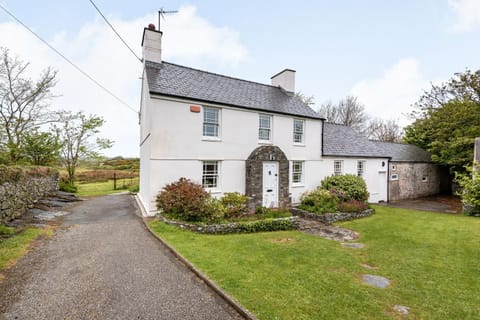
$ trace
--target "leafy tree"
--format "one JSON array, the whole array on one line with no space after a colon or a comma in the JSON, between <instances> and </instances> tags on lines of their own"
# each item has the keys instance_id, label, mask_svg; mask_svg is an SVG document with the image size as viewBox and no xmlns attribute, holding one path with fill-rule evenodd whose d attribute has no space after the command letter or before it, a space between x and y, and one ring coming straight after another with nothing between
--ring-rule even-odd
<instances>
[{"instance_id":1,"label":"leafy tree","mask_svg":"<svg viewBox=\"0 0 480 320\"><path fill-rule=\"evenodd\" d=\"M456 175L456 180L463 189L459 194L462 198L462 202L464 205L464 211L466 215L480 216L480 168L478 163L474 163L473 167L467 167L466 173Z\"/></svg>"},{"instance_id":2,"label":"leafy tree","mask_svg":"<svg viewBox=\"0 0 480 320\"><path fill-rule=\"evenodd\" d=\"M385 120L378 118L374 118L369 121L366 129L366 133L370 139L388 142L400 142L402 139L402 130L398 122L394 120Z\"/></svg>"},{"instance_id":3,"label":"leafy tree","mask_svg":"<svg viewBox=\"0 0 480 320\"><path fill-rule=\"evenodd\" d=\"M480 136L480 103L468 100L450 100L450 101L425 111L422 117L406 127L404 140L409 143L412 143L423 148L432 153L432 160L440 164L451 166L455 172L463 172L465 167L472 165L473 159L474 142L476 137Z\"/></svg>"},{"instance_id":4,"label":"leafy tree","mask_svg":"<svg viewBox=\"0 0 480 320\"><path fill-rule=\"evenodd\" d=\"M51 92L56 83L55 78L57 73L48 68L41 73L38 80L34 81L28 77L27 72L30 63L25 63L16 57L12 58L7 48L0 47L0 132L0 146L7 154L9 161L15 163L21 158L21 146L24 134L38 127L43 124L50 122L55 118L55 113L49 110L49 106L50 100L53 96Z\"/></svg>"},{"instance_id":5,"label":"leafy tree","mask_svg":"<svg viewBox=\"0 0 480 320\"><path fill-rule=\"evenodd\" d=\"M98 151L112 147L112 140L97 138L93 141L94 136L99 132L105 121L102 117L91 115L87 116L81 112L75 113L67 112L62 115L61 127L56 127L62 146L61 152L62 158L67 170L69 184L73 185L75 181L75 174L79 161L83 157L93 157L98 156Z\"/></svg>"},{"instance_id":6,"label":"leafy tree","mask_svg":"<svg viewBox=\"0 0 480 320\"><path fill-rule=\"evenodd\" d=\"M368 120L368 117L365 111L365 106L358 101L357 97L352 96L348 96L344 99L341 99L337 105L330 102L324 104L320 107L319 114L328 120L327 121L352 127L353 128L359 131L363 131L365 127Z\"/></svg>"},{"instance_id":7,"label":"leafy tree","mask_svg":"<svg viewBox=\"0 0 480 320\"><path fill-rule=\"evenodd\" d=\"M24 135L23 142L22 152L26 160L35 165L49 165L58 160L60 154L60 150L62 146L59 140L58 135L53 132L39 132L35 130Z\"/></svg>"}]
</instances>

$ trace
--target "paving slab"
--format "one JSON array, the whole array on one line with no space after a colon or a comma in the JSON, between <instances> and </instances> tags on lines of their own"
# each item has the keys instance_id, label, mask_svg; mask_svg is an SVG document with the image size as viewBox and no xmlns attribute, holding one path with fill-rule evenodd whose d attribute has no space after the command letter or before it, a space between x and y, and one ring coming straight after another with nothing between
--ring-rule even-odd
<instances>
[{"instance_id":1,"label":"paving slab","mask_svg":"<svg viewBox=\"0 0 480 320\"><path fill-rule=\"evenodd\" d=\"M186 268L149 233L136 213L138 213L131 196L123 194L89 199L71 209L71 214L63 217L64 221L50 240L39 241L35 248L6 273L6 278L0 284L0 319L243 319L237 312Z\"/></svg>"}]
</instances>

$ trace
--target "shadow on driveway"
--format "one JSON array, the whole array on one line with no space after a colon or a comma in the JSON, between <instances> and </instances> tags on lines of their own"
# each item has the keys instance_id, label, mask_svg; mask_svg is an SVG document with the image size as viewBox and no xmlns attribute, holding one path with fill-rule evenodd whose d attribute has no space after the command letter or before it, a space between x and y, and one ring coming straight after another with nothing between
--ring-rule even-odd
<instances>
[{"instance_id":1,"label":"shadow on driveway","mask_svg":"<svg viewBox=\"0 0 480 320\"><path fill-rule=\"evenodd\" d=\"M438 212L442 213L455 214L460 214L462 211L462 207L461 202L459 197L453 196L440 195L434 196L421 198L417 199L405 200L393 201L389 203L380 204L385 206L401 208L417 210L426 211Z\"/></svg>"}]
</instances>

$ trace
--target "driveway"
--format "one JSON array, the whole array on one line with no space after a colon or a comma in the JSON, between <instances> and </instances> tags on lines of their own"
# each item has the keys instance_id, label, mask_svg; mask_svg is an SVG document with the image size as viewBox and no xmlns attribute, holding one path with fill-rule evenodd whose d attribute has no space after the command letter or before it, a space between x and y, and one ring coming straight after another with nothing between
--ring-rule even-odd
<instances>
[{"instance_id":1,"label":"driveway","mask_svg":"<svg viewBox=\"0 0 480 320\"><path fill-rule=\"evenodd\" d=\"M7 272L7 277L0 285L0 319L242 319L237 313L168 252L161 244L148 233L137 213L134 201L130 195L113 195L89 199L71 209L71 214L67 215L53 238L40 241L35 248Z\"/></svg>"},{"instance_id":2,"label":"driveway","mask_svg":"<svg viewBox=\"0 0 480 320\"><path fill-rule=\"evenodd\" d=\"M454 214L462 212L462 207L461 202L459 197L453 196L447 196L440 195L434 196L421 198L417 199L393 201L388 203L382 204L388 206L402 208L425 211L429 211Z\"/></svg>"}]
</instances>

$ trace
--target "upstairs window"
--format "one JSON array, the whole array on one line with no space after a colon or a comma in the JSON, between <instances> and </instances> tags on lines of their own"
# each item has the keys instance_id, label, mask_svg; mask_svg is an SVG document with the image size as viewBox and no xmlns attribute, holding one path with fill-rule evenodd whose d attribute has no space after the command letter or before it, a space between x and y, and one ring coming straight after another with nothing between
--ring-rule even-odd
<instances>
[{"instance_id":1,"label":"upstairs window","mask_svg":"<svg viewBox=\"0 0 480 320\"><path fill-rule=\"evenodd\" d=\"M303 183L303 171L304 162L302 161L292 161L292 182L296 184L300 184Z\"/></svg>"},{"instance_id":2,"label":"upstairs window","mask_svg":"<svg viewBox=\"0 0 480 320\"><path fill-rule=\"evenodd\" d=\"M260 114L259 117L259 140L264 141L270 141L271 139L271 131L272 117L273 116Z\"/></svg>"},{"instance_id":3,"label":"upstairs window","mask_svg":"<svg viewBox=\"0 0 480 320\"><path fill-rule=\"evenodd\" d=\"M365 163L367 162L363 161L357 161L357 175L361 177L364 177L365 167Z\"/></svg>"},{"instance_id":4,"label":"upstairs window","mask_svg":"<svg viewBox=\"0 0 480 320\"><path fill-rule=\"evenodd\" d=\"M218 180L219 174L218 165L218 161L203 161L202 185L205 188L217 188L218 186Z\"/></svg>"},{"instance_id":5,"label":"upstairs window","mask_svg":"<svg viewBox=\"0 0 480 320\"><path fill-rule=\"evenodd\" d=\"M293 126L293 142L296 143L303 144L304 142L304 120L296 119L294 119Z\"/></svg>"},{"instance_id":6,"label":"upstairs window","mask_svg":"<svg viewBox=\"0 0 480 320\"><path fill-rule=\"evenodd\" d=\"M339 175L343 174L343 161L339 160L335 160L337 161L334 161L334 175Z\"/></svg>"},{"instance_id":7,"label":"upstairs window","mask_svg":"<svg viewBox=\"0 0 480 320\"><path fill-rule=\"evenodd\" d=\"M218 108L204 107L203 110L204 111L203 116L203 136L206 137L219 137L220 111Z\"/></svg>"}]
</instances>

